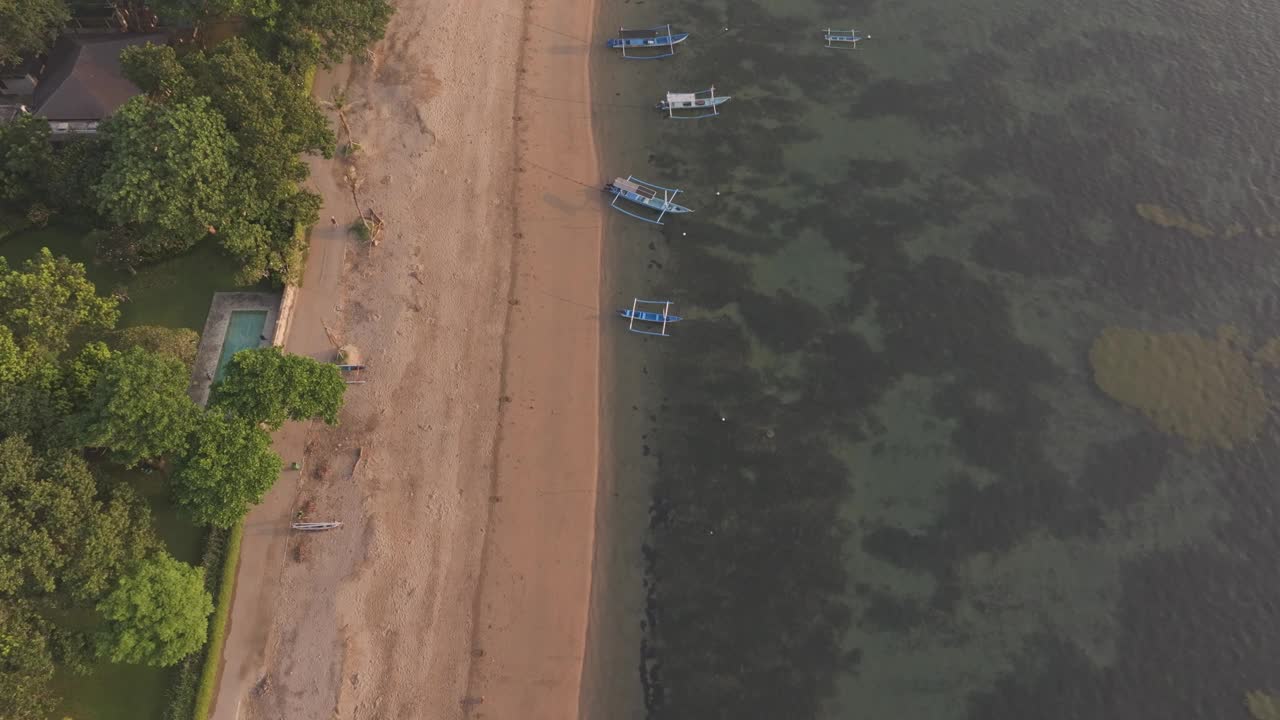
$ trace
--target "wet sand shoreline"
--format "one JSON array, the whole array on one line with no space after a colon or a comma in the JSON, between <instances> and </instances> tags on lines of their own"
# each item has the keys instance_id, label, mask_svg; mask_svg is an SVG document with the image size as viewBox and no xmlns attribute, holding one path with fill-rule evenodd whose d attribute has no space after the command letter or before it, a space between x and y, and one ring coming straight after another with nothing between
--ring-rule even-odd
<instances>
[{"instance_id":1,"label":"wet sand shoreline","mask_svg":"<svg viewBox=\"0 0 1280 720\"><path fill-rule=\"evenodd\" d=\"M600 290L603 210L599 191L591 186L597 172L591 123L588 61L593 33L594 0L552 0L527 6L516 115L517 153L515 239L503 378L503 401L481 577L475 600L473 658L466 701L479 717L561 720L578 717L591 581L599 466L599 406Z\"/></svg>"}]
</instances>

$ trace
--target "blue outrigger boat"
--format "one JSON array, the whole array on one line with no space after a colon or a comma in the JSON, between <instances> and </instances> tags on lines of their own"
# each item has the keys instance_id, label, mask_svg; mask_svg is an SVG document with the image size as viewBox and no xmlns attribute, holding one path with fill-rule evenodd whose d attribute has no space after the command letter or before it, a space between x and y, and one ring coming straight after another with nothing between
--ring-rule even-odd
<instances>
[{"instance_id":1,"label":"blue outrigger boat","mask_svg":"<svg viewBox=\"0 0 1280 720\"><path fill-rule=\"evenodd\" d=\"M621 49L623 57L627 59L659 59L674 56L675 46L689 38L689 33L674 33L669 24L650 28L636 29L619 28L619 37L608 40L606 46L611 49Z\"/></svg>"},{"instance_id":2,"label":"blue outrigger boat","mask_svg":"<svg viewBox=\"0 0 1280 720\"><path fill-rule=\"evenodd\" d=\"M824 31L824 38L826 42L826 47L836 49L856 49L857 42L870 39L871 35L859 33L856 29L846 30L833 30L829 28Z\"/></svg>"},{"instance_id":3,"label":"blue outrigger boat","mask_svg":"<svg viewBox=\"0 0 1280 720\"><path fill-rule=\"evenodd\" d=\"M619 177L604 186L604 190L614 196L611 205L617 211L649 223L661 225L663 217L669 213L683 214L693 212L689 208L673 203L674 198L683 191L655 185L630 176L625 179ZM659 213L655 218L633 212L619 205L619 200L626 200Z\"/></svg>"},{"instance_id":4,"label":"blue outrigger boat","mask_svg":"<svg viewBox=\"0 0 1280 720\"><path fill-rule=\"evenodd\" d=\"M624 308L617 311L618 315L629 320L628 330L633 333L668 337L667 328L668 324L682 321L681 317L670 314L671 301L660 301L644 300L635 298L631 308ZM660 328L656 331L636 328L636 322L660 324ZM641 310L640 305L661 306L661 312Z\"/></svg>"},{"instance_id":5,"label":"blue outrigger boat","mask_svg":"<svg viewBox=\"0 0 1280 720\"><path fill-rule=\"evenodd\" d=\"M718 106L730 100L730 96L716 96L714 85L706 90L689 93L675 93L667 92L666 99L657 103L656 108L667 113L670 118L677 119L698 119L718 116Z\"/></svg>"}]
</instances>

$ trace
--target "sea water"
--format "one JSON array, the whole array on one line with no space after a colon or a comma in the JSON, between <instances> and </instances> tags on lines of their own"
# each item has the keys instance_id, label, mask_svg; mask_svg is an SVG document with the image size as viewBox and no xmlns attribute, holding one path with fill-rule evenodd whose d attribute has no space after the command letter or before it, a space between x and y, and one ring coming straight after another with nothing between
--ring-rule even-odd
<instances>
[{"instance_id":1,"label":"sea water","mask_svg":"<svg viewBox=\"0 0 1280 720\"><path fill-rule=\"evenodd\" d=\"M684 320L665 338L641 337L605 320L613 386L606 391L614 430L612 516L602 531L616 567L605 567L618 648L606 654L617 717L664 719L1242 718L1266 716L1269 693L1280 692L1280 602L1277 426L1280 246L1279 189L1280 3L1183 0L648 0L603 0L599 43L616 27L670 22L693 35L669 60L629 63L597 49L595 109L606 179L622 174L681 189L692 213L657 229L620 216L610 222L607 305L629 306L633 297L670 299ZM705 89L733 96L717 119L678 122L649 109L666 92ZM870 32L856 50L827 50L820 35L825 27Z\"/></svg>"}]
</instances>

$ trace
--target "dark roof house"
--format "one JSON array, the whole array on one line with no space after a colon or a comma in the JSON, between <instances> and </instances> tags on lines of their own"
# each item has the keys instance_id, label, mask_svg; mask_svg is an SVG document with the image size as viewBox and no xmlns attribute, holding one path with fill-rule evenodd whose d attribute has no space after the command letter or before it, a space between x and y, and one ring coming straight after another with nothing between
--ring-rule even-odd
<instances>
[{"instance_id":1,"label":"dark roof house","mask_svg":"<svg viewBox=\"0 0 1280 720\"><path fill-rule=\"evenodd\" d=\"M161 33L141 34L112 33L107 35L87 36L63 35L51 50L42 75L34 91L31 112L50 121L54 132L96 132L97 122L107 117L128 100L142 92L123 76L119 54L128 47L148 44L166 44L167 36Z\"/></svg>"}]
</instances>

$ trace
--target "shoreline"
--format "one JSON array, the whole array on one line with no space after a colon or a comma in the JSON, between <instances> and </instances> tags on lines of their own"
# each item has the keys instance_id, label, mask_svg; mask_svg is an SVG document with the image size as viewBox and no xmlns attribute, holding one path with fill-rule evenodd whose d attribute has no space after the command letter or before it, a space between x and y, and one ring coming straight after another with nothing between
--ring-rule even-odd
<instances>
[{"instance_id":1,"label":"shoreline","mask_svg":"<svg viewBox=\"0 0 1280 720\"><path fill-rule=\"evenodd\" d=\"M592 583L597 495L600 487L600 308L604 231L599 193L581 180L593 181L599 171L591 109L590 61L597 0L552 0L539 6L525 5L515 105L517 170L514 176L514 249L511 260L511 297L506 318L500 419L480 575L473 606L472 660L463 707L479 716L558 720L579 717ZM562 101L549 107L546 97Z\"/></svg>"}]
</instances>

